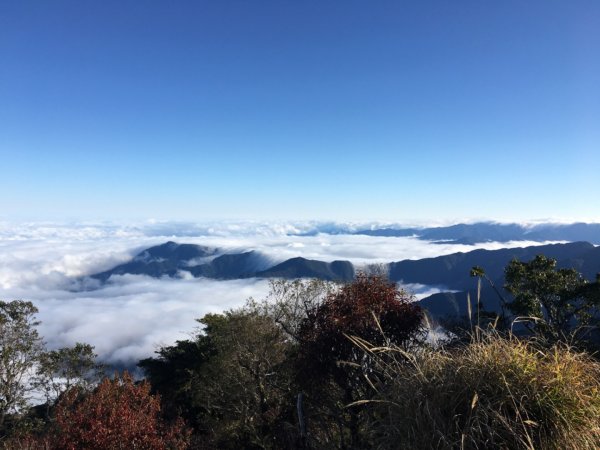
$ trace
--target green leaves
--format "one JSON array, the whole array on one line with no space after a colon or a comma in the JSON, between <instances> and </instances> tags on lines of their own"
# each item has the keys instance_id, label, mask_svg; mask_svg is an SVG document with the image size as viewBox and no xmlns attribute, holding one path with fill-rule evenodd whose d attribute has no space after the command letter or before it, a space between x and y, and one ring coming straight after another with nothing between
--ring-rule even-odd
<instances>
[{"instance_id":1,"label":"green leaves","mask_svg":"<svg viewBox=\"0 0 600 450\"><path fill-rule=\"evenodd\" d=\"M290 389L291 375L287 364L291 344L290 339L283 330L263 308L251 302L247 307L218 314L208 314L197 321L204 326L193 340L179 341L173 346L160 348L157 357L143 360L139 364L144 370L155 391L160 393L168 415L173 417L179 412L211 448L283 448L287 446L277 440L279 435L283 435L283 418L292 406Z\"/></svg>"},{"instance_id":2,"label":"green leaves","mask_svg":"<svg viewBox=\"0 0 600 450\"><path fill-rule=\"evenodd\" d=\"M56 399L69 388L76 386L88 390L98 382L101 374L101 366L96 363L93 347L87 344L78 343L73 347L46 351L44 344L36 329L39 322L35 318L37 309L31 302L17 300L8 302L0 301L0 437L12 433L18 429L27 428L27 421L23 419L29 411L31 397L39 398L40 394L46 397L45 409L46 419L50 417L50 411Z\"/></svg>"},{"instance_id":3,"label":"green leaves","mask_svg":"<svg viewBox=\"0 0 600 450\"><path fill-rule=\"evenodd\" d=\"M485 273L484 269L478 266L474 266L470 271L470 276L473 277L482 277L486 274Z\"/></svg>"},{"instance_id":4,"label":"green leaves","mask_svg":"<svg viewBox=\"0 0 600 450\"><path fill-rule=\"evenodd\" d=\"M514 300L508 306L515 315L536 318L535 329L551 339L558 339L576 333L578 328L589 324L593 317L592 309L600 304L600 290L598 281L590 283L586 280L574 269L557 269L557 260L539 255L529 262L511 261L505 270L505 289L513 295Z\"/></svg>"},{"instance_id":5,"label":"green leaves","mask_svg":"<svg viewBox=\"0 0 600 450\"><path fill-rule=\"evenodd\" d=\"M63 392L75 386L88 390L101 380L103 373L103 366L96 362L96 356L91 345L77 342L73 347L68 347L42 352L39 356L34 386L46 396L48 407Z\"/></svg>"},{"instance_id":6,"label":"green leaves","mask_svg":"<svg viewBox=\"0 0 600 450\"><path fill-rule=\"evenodd\" d=\"M0 431L1 433L6 417L10 414L15 414L20 412L26 407L29 395L32 389L32 384L30 380L30 372L38 360L43 348L42 341L34 327L39 323L35 319L35 314L39 311L32 303L20 300L9 302L0 301Z\"/></svg>"}]
</instances>

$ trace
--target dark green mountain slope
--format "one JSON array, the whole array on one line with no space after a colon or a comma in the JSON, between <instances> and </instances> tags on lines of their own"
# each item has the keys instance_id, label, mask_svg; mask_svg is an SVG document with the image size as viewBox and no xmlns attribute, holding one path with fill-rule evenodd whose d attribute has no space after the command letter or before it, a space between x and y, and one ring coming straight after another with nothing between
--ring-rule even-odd
<instances>
[{"instance_id":1,"label":"dark green mountain slope","mask_svg":"<svg viewBox=\"0 0 600 450\"><path fill-rule=\"evenodd\" d=\"M427 285L442 285L451 290L464 290L473 285L469 277L470 269L474 266L481 266L492 280L501 280L505 266L514 258L521 260L529 260L540 254L557 259L561 267L574 267L579 270L587 277L595 277L595 273L599 271L598 260L600 256L600 248L586 242L574 242L576 243L559 244L495 250L476 250L465 253L456 253L439 257L416 260L406 260L389 264L389 275L391 280L406 283L417 283Z\"/></svg>"},{"instance_id":2,"label":"dark green mountain slope","mask_svg":"<svg viewBox=\"0 0 600 450\"><path fill-rule=\"evenodd\" d=\"M298 257L287 260L282 263L264 271L258 272L255 276L266 278L317 278L332 281L350 281L355 277L354 268L349 261L334 261L330 263Z\"/></svg>"},{"instance_id":3,"label":"dark green mountain slope","mask_svg":"<svg viewBox=\"0 0 600 450\"><path fill-rule=\"evenodd\" d=\"M132 261L117 266L112 269L96 274L91 277L104 282L108 280L112 275L135 274L139 274L148 275L153 277L170 276L175 276L178 271L182 269L187 269L189 261L194 259L210 257L216 253L217 249L191 244L180 244L170 241L166 243L152 247L145 250L136 255Z\"/></svg>"}]
</instances>

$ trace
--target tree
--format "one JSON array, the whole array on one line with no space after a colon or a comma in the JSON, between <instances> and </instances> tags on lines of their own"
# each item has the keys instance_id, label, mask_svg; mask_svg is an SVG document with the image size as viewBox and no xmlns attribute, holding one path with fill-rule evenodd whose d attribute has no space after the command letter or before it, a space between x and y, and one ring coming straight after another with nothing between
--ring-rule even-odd
<instances>
[{"instance_id":1,"label":"tree","mask_svg":"<svg viewBox=\"0 0 600 450\"><path fill-rule=\"evenodd\" d=\"M76 386L86 391L97 385L103 375L103 366L97 363L94 349L90 344L77 343L72 347L68 347L42 352L39 356L36 375L34 379L34 388L46 396L46 415L49 417L51 407L56 399L64 392Z\"/></svg>"},{"instance_id":2,"label":"tree","mask_svg":"<svg viewBox=\"0 0 600 450\"><path fill-rule=\"evenodd\" d=\"M253 310L272 318L294 342L298 343L301 325L311 312L329 296L337 292L340 286L338 283L316 279L298 279L294 280L278 279L270 281L270 290L266 299L261 302L256 302L250 298L247 306L247 310Z\"/></svg>"},{"instance_id":3,"label":"tree","mask_svg":"<svg viewBox=\"0 0 600 450\"><path fill-rule=\"evenodd\" d=\"M9 302L0 301L0 432L2 432L8 415L20 413L26 408L29 396L32 389L31 379L34 374L33 369L38 360L43 348L42 341L34 327L40 323L35 320L35 315L39 310L30 302L17 300Z\"/></svg>"},{"instance_id":4,"label":"tree","mask_svg":"<svg viewBox=\"0 0 600 450\"><path fill-rule=\"evenodd\" d=\"M210 359L204 369L201 391L205 402L209 405L209 422L215 433L217 448L270 448L287 447L277 439L282 436L281 428L284 417L292 405L290 385L291 375L286 364L290 348L289 341L282 330L270 317L248 310L238 310L219 315L206 315L200 322L204 324L216 350L214 357Z\"/></svg>"},{"instance_id":5,"label":"tree","mask_svg":"<svg viewBox=\"0 0 600 450\"><path fill-rule=\"evenodd\" d=\"M199 378L207 362L215 353L214 345L206 335L198 335L195 339L178 341L173 345L159 348L156 352L157 356L144 359L138 362L138 366L143 369L146 377L152 388L152 392L160 394L165 416L173 418L181 415L196 432L204 431L204 418L207 413L206 404L202 401L198 386L202 384Z\"/></svg>"},{"instance_id":6,"label":"tree","mask_svg":"<svg viewBox=\"0 0 600 450\"><path fill-rule=\"evenodd\" d=\"M387 344L406 345L422 331L422 310L405 291L399 290L395 284L380 276L359 274L356 280L344 286L337 292L332 293L320 304L312 309L302 323L299 330L301 360L303 366L307 368L307 372L319 376L330 374L339 379L341 385L347 376L347 371L338 362L347 361L359 362L362 355L358 355L358 350L348 337L356 336L373 344Z\"/></svg>"},{"instance_id":7,"label":"tree","mask_svg":"<svg viewBox=\"0 0 600 450\"><path fill-rule=\"evenodd\" d=\"M60 450L74 450L83 448L91 450L134 449L154 450L171 449L183 449L187 447L189 435L181 420L168 424L162 420L159 396L150 395L150 385L146 381L137 385L129 374L125 373L112 379L105 378L94 392L88 393L76 387L69 390L63 395L56 408L56 431L53 438L52 448Z\"/></svg>"},{"instance_id":8,"label":"tree","mask_svg":"<svg viewBox=\"0 0 600 450\"><path fill-rule=\"evenodd\" d=\"M43 342L36 329L39 322L35 318L37 309L31 302L17 300L8 302L0 301L0 437L16 442L20 439L35 439L34 434L41 434L50 420L50 413L56 399L67 389L75 385L86 391L95 385L100 367L95 361L95 355L90 345L78 343L74 347L46 351ZM31 407L31 399L38 399L41 394L46 397L46 404Z\"/></svg>"},{"instance_id":9,"label":"tree","mask_svg":"<svg viewBox=\"0 0 600 450\"><path fill-rule=\"evenodd\" d=\"M154 389L162 395L170 415L180 411L195 429L198 447L205 446L212 448L288 448L282 428L289 410L293 410L290 367L286 365L290 348L290 339L272 318L252 306L245 308L228 311L222 314L208 314L198 321L204 326L194 341L178 341L175 346L160 348L157 358L150 358L140 361L139 365L143 368Z\"/></svg>"},{"instance_id":10,"label":"tree","mask_svg":"<svg viewBox=\"0 0 600 450\"><path fill-rule=\"evenodd\" d=\"M529 262L511 261L505 269L505 289L513 295L514 299L508 306L512 312L518 316L525 316L534 320L534 330L553 340L562 339L568 336L574 336L578 328L588 325L598 314L597 308L600 303L600 284L598 279L592 283L588 282L583 276L574 269L557 269L557 260L539 255Z\"/></svg>"},{"instance_id":11,"label":"tree","mask_svg":"<svg viewBox=\"0 0 600 450\"><path fill-rule=\"evenodd\" d=\"M329 411L324 412L322 416L334 416L340 429L339 436L341 448L360 447L359 417L355 409L346 406L369 396L370 387L365 377L372 373L369 355L364 353L351 339L355 337L377 346L393 344L407 349L422 331L422 310L412 301L412 297L382 276L359 274L354 281L344 286L338 291L331 294L320 304L311 310L301 324L299 330L298 370L299 384L316 399L319 405L328 404Z\"/></svg>"}]
</instances>

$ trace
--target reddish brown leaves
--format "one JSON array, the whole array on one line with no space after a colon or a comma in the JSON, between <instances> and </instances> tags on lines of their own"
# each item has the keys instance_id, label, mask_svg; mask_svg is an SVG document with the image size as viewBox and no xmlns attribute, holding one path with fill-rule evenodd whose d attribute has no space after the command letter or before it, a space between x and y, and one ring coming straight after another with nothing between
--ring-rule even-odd
<instances>
[{"instance_id":1,"label":"reddish brown leaves","mask_svg":"<svg viewBox=\"0 0 600 450\"><path fill-rule=\"evenodd\" d=\"M332 294L318 307L311 311L300 327L301 348L300 355L301 369L308 378L315 378L326 374L343 375L337 363L341 361L359 362L358 350L346 336L357 336L375 345L381 345L389 343L401 344L408 341L418 334L421 329L422 313L420 307L411 302L410 296L403 291L398 290L396 285L379 276L369 276L360 274L355 281L343 287L339 292Z\"/></svg>"},{"instance_id":2,"label":"reddish brown leaves","mask_svg":"<svg viewBox=\"0 0 600 450\"><path fill-rule=\"evenodd\" d=\"M136 385L131 377L126 373L121 377L116 376L113 380L105 379L93 393L83 395L78 389L72 389L65 393L57 407L56 414L57 431L55 445L57 449L72 450L84 448L92 450L117 449L183 449L187 447L189 433L184 427L181 421L168 425L161 420L159 398L150 394L150 386L146 381Z\"/></svg>"}]
</instances>

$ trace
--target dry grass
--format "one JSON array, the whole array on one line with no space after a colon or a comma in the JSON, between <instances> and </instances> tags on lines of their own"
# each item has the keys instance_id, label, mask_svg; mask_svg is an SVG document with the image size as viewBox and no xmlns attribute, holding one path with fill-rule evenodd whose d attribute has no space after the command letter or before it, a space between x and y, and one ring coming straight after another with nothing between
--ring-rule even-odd
<instances>
[{"instance_id":1,"label":"dry grass","mask_svg":"<svg viewBox=\"0 0 600 450\"><path fill-rule=\"evenodd\" d=\"M600 448L600 365L585 354L575 352L564 345L545 349L537 347L535 343L503 338L493 334L478 334L478 338L461 348L449 350L423 350L416 354L409 354L396 348L373 348L363 341L355 340L357 344L370 353L378 363L379 375L371 379L379 392L377 397L366 405L370 412L371 422L367 428L376 448L445 449L596 449Z\"/></svg>"}]
</instances>

